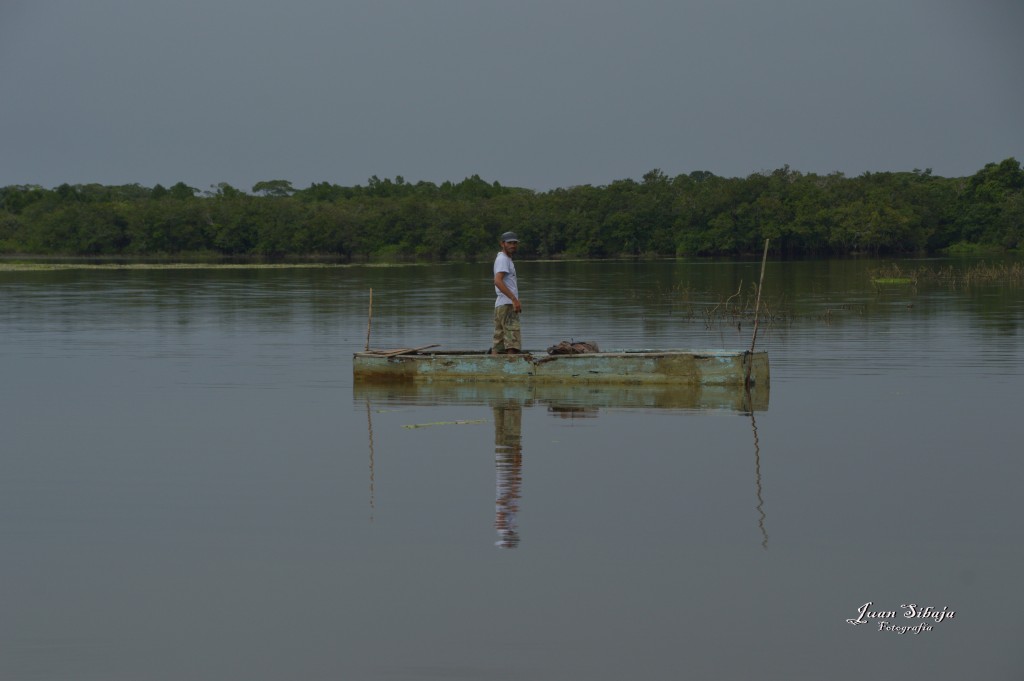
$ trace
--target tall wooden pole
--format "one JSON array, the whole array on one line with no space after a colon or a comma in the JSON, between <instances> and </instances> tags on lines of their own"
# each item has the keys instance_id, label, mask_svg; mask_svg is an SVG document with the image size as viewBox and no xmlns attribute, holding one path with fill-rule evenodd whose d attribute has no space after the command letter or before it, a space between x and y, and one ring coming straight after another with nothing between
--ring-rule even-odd
<instances>
[{"instance_id":1,"label":"tall wooden pole","mask_svg":"<svg viewBox=\"0 0 1024 681\"><path fill-rule=\"evenodd\" d=\"M753 354L756 342L759 323L759 308L765 270L766 261L770 240L766 238L761 267L760 277L756 297L754 316L754 327L745 380L745 384L749 387L753 360Z\"/></svg>"},{"instance_id":2,"label":"tall wooden pole","mask_svg":"<svg viewBox=\"0 0 1024 681\"><path fill-rule=\"evenodd\" d=\"M371 330L372 320L372 310L373 294L373 290L374 289L370 288L369 293L369 309L368 316L367 333L365 350L369 352Z\"/></svg>"}]
</instances>

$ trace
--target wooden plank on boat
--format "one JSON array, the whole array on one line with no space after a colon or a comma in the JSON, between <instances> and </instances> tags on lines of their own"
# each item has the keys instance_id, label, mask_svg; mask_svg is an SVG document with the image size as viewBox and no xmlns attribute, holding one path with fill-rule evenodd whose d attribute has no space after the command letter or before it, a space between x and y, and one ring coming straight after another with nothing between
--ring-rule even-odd
<instances>
[{"instance_id":1,"label":"wooden plank on boat","mask_svg":"<svg viewBox=\"0 0 1024 681\"><path fill-rule=\"evenodd\" d=\"M370 351L375 355L383 357L391 357L418 352L423 350L439 346L439 344L432 344L423 346L415 348L407 348L382 352L380 351Z\"/></svg>"}]
</instances>

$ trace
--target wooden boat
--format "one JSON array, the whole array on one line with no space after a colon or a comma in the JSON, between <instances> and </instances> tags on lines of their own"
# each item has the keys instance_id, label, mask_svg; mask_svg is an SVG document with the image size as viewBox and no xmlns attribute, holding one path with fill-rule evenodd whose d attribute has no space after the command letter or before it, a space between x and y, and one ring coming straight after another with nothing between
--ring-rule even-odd
<instances>
[{"instance_id":1,"label":"wooden boat","mask_svg":"<svg viewBox=\"0 0 1024 681\"><path fill-rule=\"evenodd\" d=\"M560 382L590 384L635 384L650 385L665 384L713 386L744 385L748 374L752 385L767 386L769 382L768 353L718 350L623 350L578 354L553 354L531 352L509 355L492 355L484 351L426 350L434 346L387 351L373 350L355 353L352 361L355 382L400 381L429 382L522 382L529 383Z\"/></svg>"}]
</instances>

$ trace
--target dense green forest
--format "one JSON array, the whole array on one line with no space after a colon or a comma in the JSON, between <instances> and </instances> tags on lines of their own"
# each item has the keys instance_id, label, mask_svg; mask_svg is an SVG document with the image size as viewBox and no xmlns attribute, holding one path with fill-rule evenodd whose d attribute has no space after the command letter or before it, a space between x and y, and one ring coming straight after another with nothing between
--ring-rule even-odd
<instances>
[{"instance_id":1,"label":"dense green forest","mask_svg":"<svg viewBox=\"0 0 1024 681\"><path fill-rule=\"evenodd\" d=\"M769 237L773 254L785 256L923 253L983 247L1009 250L1024 248L1024 169L1011 157L999 163L990 163L969 178L943 178L924 171L867 173L857 176L806 174L787 168L730 179L702 171L670 177L655 169L638 181L621 179L603 187L587 185L541 192L489 183L478 177L440 184L371 177L365 186L340 186L325 182L297 190L286 180L259 181L249 193L223 183L202 192L181 182L171 187L64 185L51 189L26 185L0 187L0 255L94 256L327 257L345 261L407 259L472 260L493 255L501 232L514 229L521 237L520 255L533 257L702 256L755 254Z\"/></svg>"}]
</instances>

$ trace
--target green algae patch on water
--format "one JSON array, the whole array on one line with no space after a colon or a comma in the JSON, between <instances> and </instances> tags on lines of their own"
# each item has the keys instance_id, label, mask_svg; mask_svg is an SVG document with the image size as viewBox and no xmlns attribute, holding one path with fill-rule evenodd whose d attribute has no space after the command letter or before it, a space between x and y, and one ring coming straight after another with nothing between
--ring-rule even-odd
<instances>
[{"instance_id":1,"label":"green algae patch on water","mask_svg":"<svg viewBox=\"0 0 1024 681\"><path fill-rule=\"evenodd\" d=\"M315 268L319 269L347 267L348 265L314 263L302 264L265 264L181 263L43 263L21 262L0 262L0 271L20 271L24 272L39 271L92 270L114 271L133 270L131 271L156 270L251 270L256 269L271 270L304 269Z\"/></svg>"}]
</instances>

